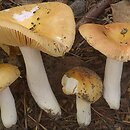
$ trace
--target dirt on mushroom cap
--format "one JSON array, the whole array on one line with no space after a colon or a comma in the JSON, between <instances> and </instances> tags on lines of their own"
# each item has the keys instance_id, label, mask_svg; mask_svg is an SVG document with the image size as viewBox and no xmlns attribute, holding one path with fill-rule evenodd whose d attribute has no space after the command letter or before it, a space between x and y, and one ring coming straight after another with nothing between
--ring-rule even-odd
<instances>
[{"instance_id":1,"label":"dirt on mushroom cap","mask_svg":"<svg viewBox=\"0 0 130 130\"><path fill-rule=\"evenodd\" d=\"M75 24L74 17L72 11L69 6L66 5L62 3L56 2L44 2L46 3L33 4L16 7L9 9L1 11L0 12L0 34L1 40L0 38L0 43L5 44L16 46L28 46L39 49L40 50L53 56L60 56L64 55L64 53L69 51L71 48L73 44L75 36ZM8 39L7 37L8 34Z\"/></svg>"},{"instance_id":2,"label":"dirt on mushroom cap","mask_svg":"<svg viewBox=\"0 0 130 130\"><path fill-rule=\"evenodd\" d=\"M101 97L102 93L102 91L103 87L102 82L99 76L93 71L87 68L83 67L77 67L73 68L64 74L69 78L73 78L77 80L78 82L78 84L76 90L77 91L76 94L79 98L80 96L80 98L92 103L96 101Z\"/></svg>"}]
</instances>

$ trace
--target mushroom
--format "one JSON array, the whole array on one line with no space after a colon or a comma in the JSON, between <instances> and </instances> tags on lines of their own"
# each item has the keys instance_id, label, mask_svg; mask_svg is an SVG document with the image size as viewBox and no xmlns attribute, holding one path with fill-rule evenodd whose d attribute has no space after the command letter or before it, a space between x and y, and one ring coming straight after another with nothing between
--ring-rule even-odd
<instances>
[{"instance_id":1,"label":"mushroom","mask_svg":"<svg viewBox=\"0 0 130 130\"><path fill-rule=\"evenodd\" d=\"M27 79L28 85L30 89L32 95L37 103L43 110L52 115L60 115L61 111L58 103L53 93L48 80L43 63L40 52L41 51L55 57L62 56L71 49L75 36L75 24L74 17L72 11L69 6L66 5L62 3L56 2L45 2L43 3L33 4L16 7L9 9L1 11L0 12L0 43L3 44L14 46L19 46L24 58L25 63L26 67Z\"/></svg>"},{"instance_id":2,"label":"mushroom","mask_svg":"<svg viewBox=\"0 0 130 130\"><path fill-rule=\"evenodd\" d=\"M13 96L9 88L10 85L20 76L20 72L18 68L16 66L9 64L0 64L0 99L1 115L2 121L5 127L8 128L15 124L17 120L17 114L16 110L15 103Z\"/></svg>"},{"instance_id":3,"label":"mushroom","mask_svg":"<svg viewBox=\"0 0 130 130\"><path fill-rule=\"evenodd\" d=\"M62 84L63 88L62 88L64 93L68 95L76 94L76 100L77 116L77 120L78 124L82 126L86 126L90 124L91 120L91 104L98 100L101 97L102 93L102 82L100 78L96 73L91 70L87 68L81 67L75 67L73 68L67 72L66 72L62 78Z\"/></svg>"},{"instance_id":4,"label":"mushroom","mask_svg":"<svg viewBox=\"0 0 130 130\"><path fill-rule=\"evenodd\" d=\"M120 85L122 70L123 66L123 62L130 60L130 24L128 23L113 23L111 24L104 25L94 24L85 24L80 26L79 30L81 34L87 41L90 45L102 53L107 56L105 69L104 80L104 97L107 102L112 109L119 109L120 105L120 100L121 94Z\"/></svg>"}]
</instances>

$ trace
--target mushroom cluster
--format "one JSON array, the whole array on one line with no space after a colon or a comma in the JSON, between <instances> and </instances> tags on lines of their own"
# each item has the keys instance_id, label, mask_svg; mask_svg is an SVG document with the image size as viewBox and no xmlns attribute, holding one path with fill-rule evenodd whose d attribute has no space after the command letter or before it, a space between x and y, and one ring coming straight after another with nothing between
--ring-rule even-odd
<instances>
[{"instance_id":1,"label":"mushroom cluster","mask_svg":"<svg viewBox=\"0 0 130 130\"><path fill-rule=\"evenodd\" d=\"M26 67L27 79L28 84L31 93L37 103L43 110L52 115L57 115L57 116L61 115L61 110L57 101L53 93L48 80L45 70L40 52L41 51L55 57L62 56L71 49L72 46L74 41L75 35L75 22L73 13L70 7L62 3L56 2L43 2L45 3L32 4L15 7L1 11L0 12L0 44L8 45L13 46L19 46L20 49L23 55Z\"/></svg>"},{"instance_id":2,"label":"mushroom cluster","mask_svg":"<svg viewBox=\"0 0 130 130\"><path fill-rule=\"evenodd\" d=\"M23 56L25 62L26 70L27 82L31 93L38 105L46 112L54 116L61 116L61 109L51 88L44 66L40 52L41 51L51 56L57 57L62 56L71 49L74 42L75 36L75 22L73 13L70 7L65 4L57 2L43 2L45 3L32 4L20 6L0 11L0 46L8 45L11 46L18 46L20 49ZM104 97L109 105L111 109L119 109L121 92L120 91L120 83L123 65L123 62L130 60L130 23L113 23L105 25L93 24L84 24L79 27L79 31L81 34L87 41L90 45L102 53L107 56L104 78ZM77 122L82 126L86 126L90 124L91 120L91 103L93 103L101 97L103 88L102 82L100 78L96 73L91 70L87 68L81 67L75 67L65 73L62 79L63 92L68 95L72 94L76 94ZM8 128L15 124L17 120L17 116L14 99L8 86L13 83L20 75L20 73L17 67L7 64L0 64L0 79L2 84L0 87L0 99L1 115L4 126ZM10 77L3 78L7 73ZM5 79L4 83L3 79Z\"/></svg>"},{"instance_id":3,"label":"mushroom cluster","mask_svg":"<svg viewBox=\"0 0 130 130\"><path fill-rule=\"evenodd\" d=\"M16 66L8 64L0 64L0 102L1 114L1 118L3 123L6 128L8 128L15 124L17 120L17 114L15 104L14 98L10 90L9 86L20 76L20 72L18 68Z\"/></svg>"}]
</instances>

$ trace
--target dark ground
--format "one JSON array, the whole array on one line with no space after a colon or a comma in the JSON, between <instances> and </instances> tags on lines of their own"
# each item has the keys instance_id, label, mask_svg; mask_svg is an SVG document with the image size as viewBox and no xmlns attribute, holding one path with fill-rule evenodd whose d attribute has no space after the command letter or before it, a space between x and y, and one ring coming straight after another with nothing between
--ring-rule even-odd
<instances>
[{"instance_id":1,"label":"dark ground","mask_svg":"<svg viewBox=\"0 0 130 130\"><path fill-rule=\"evenodd\" d=\"M60 82L63 75L67 70L73 67L78 65L87 67L95 71L103 80L105 61L106 57L88 45L86 41L77 33L75 42L73 47L70 52L63 57L59 58L55 58L42 53L43 59L46 69L50 83L60 105L62 110L62 118L55 120L50 117L43 111L39 108L33 99L30 93L26 82L26 78L24 62L20 53L15 49L11 47L11 52L12 52L10 56L7 56L1 49L0 54L1 62L8 62L16 65L20 67L21 73L21 77L13 83L10 87L15 98L18 115L18 120L17 124L8 130L130 130L130 83L130 62L124 63L124 68L122 78L122 89L121 106L119 110L111 110L105 101L102 97L96 103L92 104L92 119L91 123L88 127L83 129L79 127L76 121L75 96L68 96L64 95L62 91L62 87ZM111 11L108 6L101 14L98 18L91 17L92 22L105 24L106 23L110 23L112 19ZM22 4L40 2L43 0L3 0L1 5L2 9L8 8ZM82 12L75 17L77 22L83 16L85 12L87 12L99 2L98 0L86 0L85 5L86 9L81 11ZM74 1L66 0L58 0L70 4ZM1 122L0 130L7 130L3 126ZM118 2L113 0L113 3ZM54 0L49 0L52 1Z\"/></svg>"}]
</instances>

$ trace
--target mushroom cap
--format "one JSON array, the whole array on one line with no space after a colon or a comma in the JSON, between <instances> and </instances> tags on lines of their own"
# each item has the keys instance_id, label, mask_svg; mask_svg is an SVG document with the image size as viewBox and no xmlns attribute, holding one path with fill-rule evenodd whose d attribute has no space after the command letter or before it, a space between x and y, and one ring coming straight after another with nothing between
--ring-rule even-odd
<instances>
[{"instance_id":1,"label":"mushroom cap","mask_svg":"<svg viewBox=\"0 0 130 130\"><path fill-rule=\"evenodd\" d=\"M73 44L75 36L75 22L74 18L73 13L70 7L65 4L57 2L43 2L45 3L32 4L15 7L1 11L0 12L0 44L5 44L13 46L30 46L30 47L38 49L50 55L55 56L61 56L63 55L70 50Z\"/></svg>"},{"instance_id":2,"label":"mushroom cap","mask_svg":"<svg viewBox=\"0 0 130 130\"><path fill-rule=\"evenodd\" d=\"M130 60L130 24L128 23L114 23L105 25L93 24L85 24L80 26L79 30L82 36L87 40L88 44L89 44L96 49L108 57L117 60L122 61L126 61Z\"/></svg>"},{"instance_id":3,"label":"mushroom cap","mask_svg":"<svg viewBox=\"0 0 130 130\"><path fill-rule=\"evenodd\" d=\"M18 67L15 66L10 64L0 64L0 91L1 91L7 87L8 87L20 76L20 72L18 68Z\"/></svg>"},{"instance_id":4,"label":"mushroom cap","mask_svg":"<svg viewBox=\"0 0 130 130\"><path fill-rule=\"evenodd\" d=\"M87 68L83 67L75 67L73 68L64 74L63 79L62 77L63 92L66 94L70 94L68 91L71 90L71 94L72 94L76 94L78 97L91 103L95 102L96 101L101 97L102 93L102 91L103 87L102 82L99 76L93 71ZM66 87L67 82L69 82L66 80L71 80L71 78L75 79L77 81L77 85L74 87L70 85L71 86ZM73 87L73 90L69 89L69 88Z\"/></svg>"}]
</instances>

